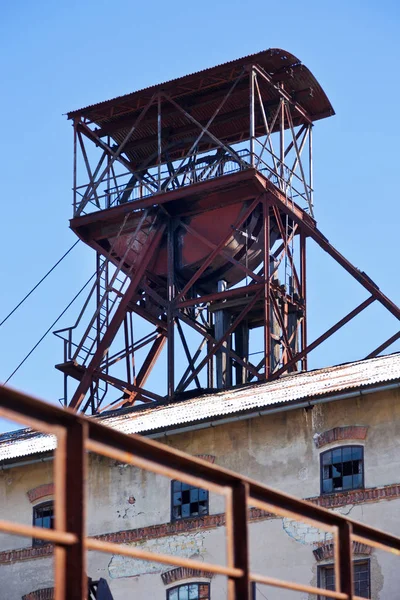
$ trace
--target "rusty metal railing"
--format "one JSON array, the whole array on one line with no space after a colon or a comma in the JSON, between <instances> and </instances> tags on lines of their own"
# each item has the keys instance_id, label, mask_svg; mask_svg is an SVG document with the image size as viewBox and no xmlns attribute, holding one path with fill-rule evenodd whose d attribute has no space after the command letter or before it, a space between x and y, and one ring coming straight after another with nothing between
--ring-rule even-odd
<instances>
[{"instance_id":1,"label":"rusty metal railing","mask_svg":"<svg viewBox=\"0 0 400 600\"><path fill-rule=\"evenodd\" d=\"M139 436L128 436L81 415L40 401L5 387L0 387L0 416L28 425L37 430L54 435L57 439L54 470L55 484L55 529L51 530L0 520L0 531L21 536L29 536L51 542L55 548L55 600L87 600L86 554L88 550L124 555L128 557L211 572L228 577L227 600L250 600L250 582L342 600L362 600L353 594L352 567L352 542L356 541L400 555L400 538L349 519L341 515L272 489L240 475ZM88 452L93 452L174 479L221 494L225 497L227 557L226 565L218 565L190 559L145 551L138 548L103 541L86 536L85 503L85 484ZM330 591L320 588L279 579L251 572L249 566L247 519L249 507L256 507L280 516L302 521L330 532L334 538L336 591Z\"/></svg>"}]
</instances>

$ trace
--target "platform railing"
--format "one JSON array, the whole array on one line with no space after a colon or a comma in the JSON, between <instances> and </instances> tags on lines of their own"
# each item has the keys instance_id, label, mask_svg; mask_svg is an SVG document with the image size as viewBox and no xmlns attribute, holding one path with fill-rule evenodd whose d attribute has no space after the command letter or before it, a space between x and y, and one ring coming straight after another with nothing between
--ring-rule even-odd
<instances>
[{"instance_id":1,"label":"platform railing","mask_svg":"<svg viewBox=\"0 0 400 600\"><path fill-rule=\"evenodd\" d=\"M67 409L61 409L5 387L0 387L0 416L28 425L37 430L55 436L57 441L54 469L55 485L55 529L51 530L0 520L0 532L44 540L54 544L55 564L55 600L87 600L86 551L110 553L148 561L211 572L228 577L227 600L250 600L250 583L254 582L287 590L293 590L340 600L360 600L353 594L352 571L352 542L356 541L400 555L400 538L352 520L344 516L275 490L248 478L137 435L127 435ZM86 487L87 455L90 451L127 464L221 494L225 497L227 564L223 565L184 558L179 556L149 552L137 547L103 541L86 535ZM330 591L317 587L275 578L249 571L248 512L250 507L256 507L279 516L302 521L330 532L334 538L336 591Z\"/></svg>"},{"instance_id":2,"label":"platform railing","mask_svg":"<svg viewBox=\"0 0 400 600\"><path fill-rule=\"evenodd\" d=\"M313 190L303 180L294 169L285 164L281 164L279 158L271 152L260 147L259 152L252 153L247 149L232 150L232 154L213 154L209 152L187 156L184 161L174 161L170 166L164 165L139 170L133 173L127 171L114 176L113 180L115 185L98 190L96 196L87 201L88 189L86 184L75 188L79 199L74 213L80 215L108 208L154 196L158 194L233 174L248 169L254 168L266 177L283 192L290 195L294 200L302 203L306 209Z\"/></svg>"}]
</instances>

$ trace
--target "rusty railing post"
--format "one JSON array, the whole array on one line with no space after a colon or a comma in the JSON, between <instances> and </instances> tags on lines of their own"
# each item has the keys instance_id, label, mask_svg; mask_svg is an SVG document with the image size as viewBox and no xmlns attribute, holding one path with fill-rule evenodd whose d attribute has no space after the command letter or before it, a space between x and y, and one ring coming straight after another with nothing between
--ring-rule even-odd
<instances>
[{"instance_id":1,"label":"rusty railing post","mask_svg":"<svg viewBox=\"0 0 400 600\"><path fill-rule=\"evenodd\" d=\"M85 517L86 513L85 494L87 459L85 444L89 425L81 419L77 420L73 423L68 424L63 434L58 436L54 468L55 486L55 528L75 534L78 542L68 547L55 546L55 600L86 600L88 592L86 569L86 555L85 542L86 528Z\"/></svg>"},{"instance_id":2,"label":"rusty railing post","mask_svg":"<svg viewBox=\"0 0 400 600\"><path fill-rule=\"evenodd\" d=\"M228 580L228 596L229 600L250 600L249 559L247 518L247 500L249 493L249 487L247 483L243 482L236 482L231 489L231 501L228 509L226 522L228 543L228 565L242 570L243 576L236 578L232 578Z\"/></svg>"},{"instance_id":3,"label":"rusty railing post","mask_svg":"<svg viewBox=\"0 0 400 600\"><path fill-rule=\"evenodd\" d=\"M348 600L353 600L354 595L353 586L352 544L352 540L351 536L352 532L352 525L348 522L344 522L339 525L336 546L336 563L335 576L336 590L344 593L348 595Z\"/></svg>"}]
</instances>

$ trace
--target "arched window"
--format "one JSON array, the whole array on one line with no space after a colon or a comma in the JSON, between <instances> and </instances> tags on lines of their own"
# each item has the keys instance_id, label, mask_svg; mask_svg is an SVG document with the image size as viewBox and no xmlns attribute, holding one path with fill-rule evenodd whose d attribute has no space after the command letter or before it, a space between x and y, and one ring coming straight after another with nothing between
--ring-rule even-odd
<instances>
[{"instance_id":1,"label":"arched window","mask_svg":"<svg viewBox=\"0 0 400 600\"><path fill-rule=\"evenodd\" d=\"M167 600L210 600L210 583L195 582L197 583L189 583L181 585L171 588L167 590Z\"/></svg>"},{"instance_id":2,"label":"arched window","mask_svg":"<svg viewBox=\"0 0 400 600\"><path fill-rule=\"evenodd\" d=\"M364 455L362 446L344 446L335 448L322 453L320 458L321 462L321 494L327 494L357 489L364 487Z\"/></svg>"},{"instance_id":3,"label":"arched window","mask_svg":"<svg viewBox=\"0 0 400 600\"><path fill-rule=\"evenodd\" d=\"M173 480L171 486L171 520L178 520L193 517L200 517L208 514L208 491L200 488L195 487L177 480Z\"/></svg>"},{"instance_id":4,"label":"arched window","mask_svg":"<svg viewBox=\"0 0 400 600\"><path fill-rule=\"evenodd\" d=\"M33 525L39 527L53 529L54 527L54 508L53 501L49 501L37 505L33 507ZM35 546L42 545L49 543L47 541L39 539L33 539L32 543L34 547Z\"/></svg>"}]
</instances>

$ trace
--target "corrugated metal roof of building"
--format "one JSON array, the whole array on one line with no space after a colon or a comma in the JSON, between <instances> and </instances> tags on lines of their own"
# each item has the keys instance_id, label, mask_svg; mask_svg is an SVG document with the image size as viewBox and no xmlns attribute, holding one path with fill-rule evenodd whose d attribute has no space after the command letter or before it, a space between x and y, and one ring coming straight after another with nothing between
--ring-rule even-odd
<instances>
[{"instance_id":1,"label":"corrugated metal roof of building","mask_svg":"<svg viewBox=\"0 0 400 600\"><path fill-rule=\"evenodd\" d=\"M238 414L243 414L266 409L271 406L281 406L307 399L335 394L339 395L349 390L373 386L400 379L400 353L291 375L275 381L228 390L167 404L159 404L149 407L140 406L134 409L120 410L97 417L101 422L126 434L140 433L149 434L163 430L174 429L190 424L211 421ZM35 454L51 451L55 448L55 440L53 436L32 432L29 428L0 436L0 462Z\"/></svg>"}]
</instances>

